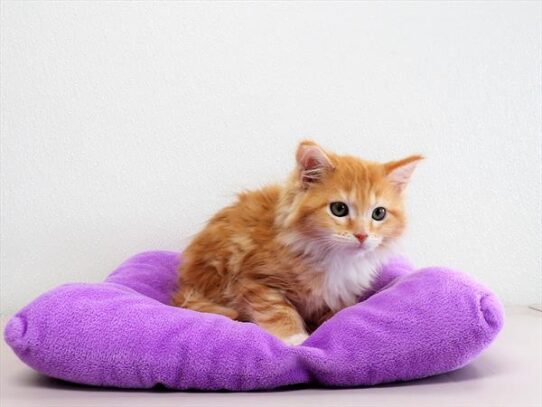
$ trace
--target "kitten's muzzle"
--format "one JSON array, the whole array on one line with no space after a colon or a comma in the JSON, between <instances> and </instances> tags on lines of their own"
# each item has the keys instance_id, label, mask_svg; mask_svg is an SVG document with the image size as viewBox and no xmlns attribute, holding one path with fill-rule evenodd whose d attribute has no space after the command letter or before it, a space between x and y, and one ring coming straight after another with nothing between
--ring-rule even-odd
<instances>
[{"instance_id":1,"label":"kitten's muzzle","mask_svg":"<svg viewBox=\"0 0 542 407\"><path fill-rule=\"evenodd\" d=\"M360 243L362 243L366 240L368 236L367 234L359 233L358 234L354 234L354 235Z\"/></svg>"}]
</instances>

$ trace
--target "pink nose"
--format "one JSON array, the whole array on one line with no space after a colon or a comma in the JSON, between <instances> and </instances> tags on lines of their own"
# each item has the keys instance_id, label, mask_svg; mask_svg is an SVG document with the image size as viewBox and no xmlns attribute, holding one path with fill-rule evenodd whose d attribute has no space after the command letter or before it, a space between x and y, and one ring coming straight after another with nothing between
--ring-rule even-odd
<instances>
[{"instance_id":1,"label":"pink nose","mask_svg":"<svg viewBox=\"0 0 542 407\"><path fill-rule=\"evenodd\" d=\"M354 234L354 235L358 240L361 244L362 243L366 240L367 236L366 234L358 233L359 234Z\"/></svg>"}]
</instances>

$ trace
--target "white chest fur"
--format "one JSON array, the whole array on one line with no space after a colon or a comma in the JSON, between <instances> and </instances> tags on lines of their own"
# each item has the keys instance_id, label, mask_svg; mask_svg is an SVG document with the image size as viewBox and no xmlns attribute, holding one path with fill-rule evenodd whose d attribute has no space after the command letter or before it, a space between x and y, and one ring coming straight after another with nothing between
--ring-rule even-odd
<instances>
[{"instance_id":1,"label":"white chest fur","mask_svg":"<svg viewBox=\"0 0 542 407\"><path fill-rule=\"evenodd\" d=\"M307 299L311 304L307 304L309 309L317 310L321 308L321 297L331 310L336 311L356 303L365 292L370 289L373 280L382 266L397 250L396 243L378 247L371 251L355 253L351 251L344 251L340 250L331 252L323 250L316 241L306 240L295 232L282 235L280 238L283 243L292 250L307 257L317 273L325 273L317 290L314 290L315 298Z\"/></svg>"},{"instance_id":2,"label":"white chest fur","mask_svg":"<svg viewBox=\"0 0 542 407\"><path fill-rule=\"evenodd\" d=\"M325 258L322 265L325 276L322 289L324 300L331 309L336 311L348 306L355 304L358 300L366 291L370 289L372 282L384 262L390 255L384 251L377 250L370 253L363 254L339 255L330 255Z\"/></svg>"}]
</instances>

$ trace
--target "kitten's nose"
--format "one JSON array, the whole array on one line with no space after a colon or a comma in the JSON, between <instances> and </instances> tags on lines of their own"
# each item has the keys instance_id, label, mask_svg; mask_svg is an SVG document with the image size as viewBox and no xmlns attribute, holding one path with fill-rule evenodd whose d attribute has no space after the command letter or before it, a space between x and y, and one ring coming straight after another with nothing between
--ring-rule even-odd
<instances>
[{"instance_id":1,"label":"kitten's nose","mask_svg":"<svg viewBox=\"0 0 542 407\"><path fill-rule=\"evenodd\" d=\"M366 240L367 236L367 234L359 233L358 234L354 234L354 235L358 240L361 244L362 243Z\"/></svg>"}]
</instances>

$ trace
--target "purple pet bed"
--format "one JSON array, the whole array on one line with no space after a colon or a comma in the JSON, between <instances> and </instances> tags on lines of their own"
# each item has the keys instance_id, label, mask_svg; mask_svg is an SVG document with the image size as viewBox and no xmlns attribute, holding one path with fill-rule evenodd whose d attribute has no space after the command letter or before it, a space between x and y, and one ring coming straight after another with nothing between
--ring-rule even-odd
<instances>
[{"instance_id":1,"label":"purple pet bed","mask_svg":"<svg viewBox=\"0 0 542 407\"><path fill-rule=\"evenodd\" d=\"M503 321L502 307L493 293L464 274L442 268L427 268L416 271L403 259L395 259L382 269L373 286L375 293L358 304L343 310L321 326L300 346L288 346L253 324L233 321L222 316L196 312L169 306L170 296L176 285L176 272L180 259L178 253L157 251L140 254L126 261L101 284L76 283L63 285L42 295L18 312L5 327L5 339L21 360L38 371L53 377L82 384L128 388L149 388L161 384L170 389L233 390L269 389L293 384L308 383L329 386L356 386L417 379L450 371L466 365L491 343L501 329Z\"/></svg>"}]
</instances>

